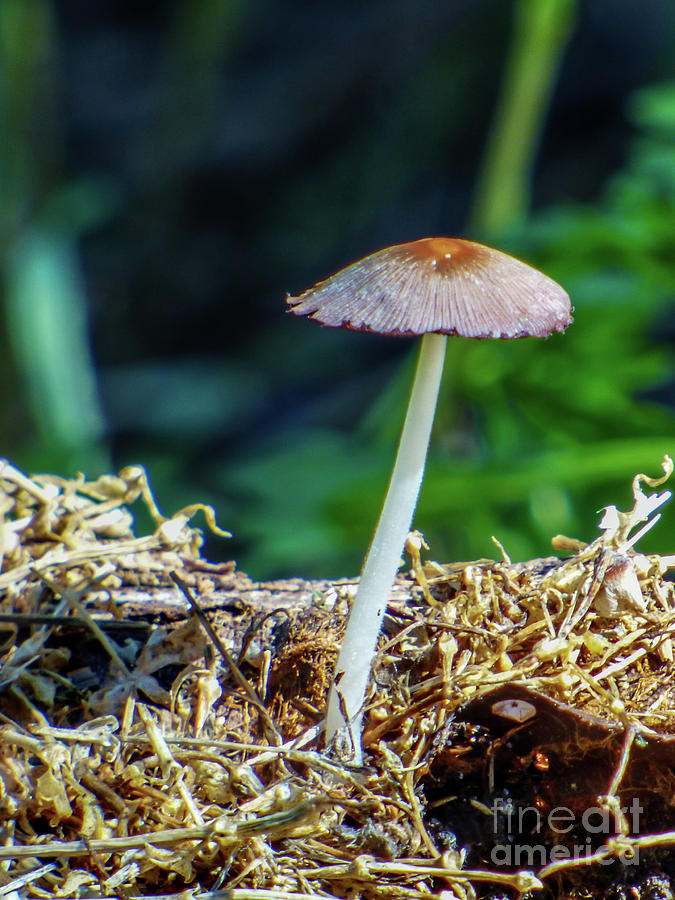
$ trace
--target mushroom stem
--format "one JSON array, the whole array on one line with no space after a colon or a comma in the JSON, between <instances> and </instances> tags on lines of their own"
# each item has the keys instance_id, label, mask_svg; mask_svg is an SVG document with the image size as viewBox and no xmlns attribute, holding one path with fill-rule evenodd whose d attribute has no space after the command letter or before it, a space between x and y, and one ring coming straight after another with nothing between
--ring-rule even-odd
<instances>
[{"instance_id":1,"label":"mushroom stem","mask_svg":"<svg viewBox=\"0 0 675 900\"><path fill-rule=\"evenodd\" d=\"M447 340L446 335L429 333L422 338L419 357L405 420L387 493L374 536L365 560L359 585L351 610L330 693L326 727L328 743L341 730L348 727L352 739L355 761L361 762L361 731L362 709L373 657L384 614L410 527L421 485L443 367Z\"/></svg>"}]
</instances>

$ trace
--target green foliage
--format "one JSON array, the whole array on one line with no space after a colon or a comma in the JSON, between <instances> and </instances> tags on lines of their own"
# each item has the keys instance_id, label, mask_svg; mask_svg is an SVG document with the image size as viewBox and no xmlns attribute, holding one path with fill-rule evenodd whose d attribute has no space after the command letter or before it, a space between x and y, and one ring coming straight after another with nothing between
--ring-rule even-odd
<instances>
[{"instance_id":1,"label":"green foliage","mask_svg":"<svg viewBox=\"0 0 675 900\"><path fill-rule=\"evenodd\" d=\"M428 469L414 524L426 534L437 559L466 559L495 554L490 535L495 535L515 559L550 553L550 536L561 531L590 541L596 534L597 510L606 504L630 505L630 480L637 471L658 475L664 453L675 454L675 415L649 396L673 378L673 365L658 344L658 332L675 291L675 85L663 85L636 94L629 110L639 131L628 166L608 185L603 201L594 208L568 206L552 209L490 241L538 265L567 288L575 306L575 321L566 334L545 341L451 341ZM251 539L252 553L241 563L257 575L287 573L334 576L357 572L383 497L410 381L412 359L407 371L397 376L356 435L308 431L237 464L228 478L228 487L244 493L235 530ZM666 509L664 523L645 540L644 549L672 550L673 512Z\"/></svg>"},{"instance_id":2,"label":"green foliage","mask_svg":"<svg viewBox=\"0 0 675 900\"><path fill-rule=\"evenodd\" d=\"M103 442L104 422L96 391L96 378L89 344L86 289L76 244L80 233L105 215L112 201L104 188L84 178L59 183L53 175L61 149L54 90L56 33L51 5L43 0L8 0L0 6L0 130L4 137L0 144L0 374L4 390L0 398L0 432L3 436L2 453L22 458L23 465L41 467L47 457L55 471L74 472L80 468L98 471L111 467Z\"/></svg>"}]
</instances>

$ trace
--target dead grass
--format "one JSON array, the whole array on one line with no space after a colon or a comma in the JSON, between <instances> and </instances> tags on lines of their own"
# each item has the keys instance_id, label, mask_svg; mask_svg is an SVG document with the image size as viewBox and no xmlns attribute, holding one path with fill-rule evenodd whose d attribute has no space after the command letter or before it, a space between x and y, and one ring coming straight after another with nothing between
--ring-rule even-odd
<instances>
[{"instance_id":1,"label":"dead grass","mask_svg":"<svg viewBox=\"0 0 675 900\"><path fill-rule=\"evenodd\" d=\"M601 860L675 844L675 750L666 735L675 732L675 685L672 678L675 631L675 589L665 576L675 557L643 556L633 546L669 494L652 492L670 476L673 464L666 457L662 479L635 476L631 512L606 511L598 538L589 544L557 537L553 547L572 555L514 564L508 558L447 565L421 561L422 536L410 537L411 575L399 579L389 608L368 698L363 739L366 764L359 768L322 749L321 717L354 582L322 584L310 603L262 611L244 591L228 625L209 630L209 601L225 578L236 595L233 566L212 566L200 557L201 534L189 524L198 509L217 532L211 509L194 506L167 519L159 513L140 467L92 482L26 476L6 462L0 466L0 897L156 897L246 900L301 900L305 898L464 898L491 891L569 896ZM484 839L468 848L449 832L463 809L485 820L486 799L496 797L508 772L511 794L529 789L542 811L561 798L607 810L614 827L595 841L585 859L561 858L530 867L490 865ZM599 762L602 779L584 794L556 787L556 777L583 755ZM637 831L622 809L629 783L646 804L647 816ZM129 505L143 501L155 524L151 535L135 537ZM148 614L131 621L121 600L130 589L147 598ZM185 598L208 611L168 621L155 607L161 595L165 609L184 610Z\"/></svg>"}]
</instances>

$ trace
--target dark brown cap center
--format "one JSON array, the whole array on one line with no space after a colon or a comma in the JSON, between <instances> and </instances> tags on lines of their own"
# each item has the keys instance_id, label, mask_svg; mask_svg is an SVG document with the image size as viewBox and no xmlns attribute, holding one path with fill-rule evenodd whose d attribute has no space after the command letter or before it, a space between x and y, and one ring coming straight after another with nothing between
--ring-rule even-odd
<instances>
[{"instance_id":1,"label":"dark brown cap center","mask_svg":"<svg viewBox=\"0 0 675 900\"><path fill-rule=\"evenodd\" d=\"M435 237L402 244L401 248L412 255L424 260L428 259L434 269L441 270L446 267L453 268L461 264L466 264L477 257L480 246L474 243L455 238Z\"/></svg>"}]
</instances>

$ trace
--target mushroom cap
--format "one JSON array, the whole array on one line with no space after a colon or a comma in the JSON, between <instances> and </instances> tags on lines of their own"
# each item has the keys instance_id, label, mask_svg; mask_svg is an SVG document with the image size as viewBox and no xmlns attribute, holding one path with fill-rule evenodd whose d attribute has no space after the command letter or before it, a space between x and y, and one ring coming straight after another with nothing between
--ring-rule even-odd
<instances>
[{"instance_id":1,"label":"mushroom cap","mask_svg":"<svg viewBox=\"0 0 675 900\"><path fill-rule=\"evenodd\" d=\"M458 238L433 237L387 247L350 265L296 297L288 296L289 311L315 319L323 325L396 336L413 336L431 332L475 338L517 338L529 336L546 337L554 331L563 331L572 321L570 299L561 286L538 270L507 254L478 243Z\"/></svg>"}]
</instances>

